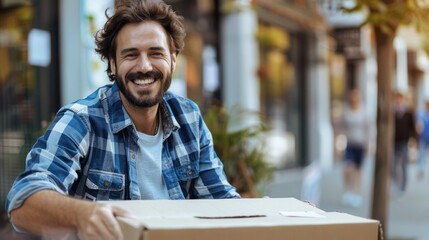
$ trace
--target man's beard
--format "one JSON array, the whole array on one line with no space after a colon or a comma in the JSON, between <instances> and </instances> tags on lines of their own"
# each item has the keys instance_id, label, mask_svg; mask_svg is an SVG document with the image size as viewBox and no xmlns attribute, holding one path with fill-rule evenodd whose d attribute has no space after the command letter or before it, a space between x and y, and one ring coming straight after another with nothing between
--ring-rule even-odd
<instances>
[{"instance_id":1,"label":"man's beard","mask_svg":"<svg viewBox=\"0 0 429 240\"><path fill-rule=\"evenodd\" d=\"M138 107L142 107L146 108L154 106L162 101L165 93L169 88L171 83L172 77L171 73L168 73L165 79L163 81L164 75L160 72L152 71L144 74L140 72L130 73L125 76L125 80L120 76L116 74L117 78L116 81L119 89L129 103L133 105ZM140 98L135 96L126 88L125 81L129 82L133 79L143 79L146 78L153 78L157 81L161 81L161 87L156 94L156 96L152 98ZM142 96L151 94L148 90Z\"/></svg>"}]
</instances>

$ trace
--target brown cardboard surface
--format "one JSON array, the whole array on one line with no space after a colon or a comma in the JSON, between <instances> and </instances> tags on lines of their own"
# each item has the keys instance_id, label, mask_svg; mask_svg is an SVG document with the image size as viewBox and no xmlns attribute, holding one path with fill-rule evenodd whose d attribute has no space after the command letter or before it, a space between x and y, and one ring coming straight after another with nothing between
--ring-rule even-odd
<instances>
[{"instance_id":1,"label":"brown cardboard surface","mask_svg":"<svg viewBox=\"0 0 429 240\"><path fill-rule=\"evenodd\" d=\"M238 199L216 200L183 200L179 201L161 200L139 201L114 201L105 203L119 206L129 211L139 218L129 219L119 218L126 240L156 240L173 239L177 240L192 239L203 239L207 240L230 239L238 240L275 239L314 240L323 239L374 240L378 239L378 221L358 217L343 213L333 212L326 212L294 198L266 198L262 199ZM280 211L290 211L299 212L312 211L324 216L323 218L295 217L286 217L279 214ZM208 219L195 218L198 217L208 217Z\"/></svg>"}]
</instances>

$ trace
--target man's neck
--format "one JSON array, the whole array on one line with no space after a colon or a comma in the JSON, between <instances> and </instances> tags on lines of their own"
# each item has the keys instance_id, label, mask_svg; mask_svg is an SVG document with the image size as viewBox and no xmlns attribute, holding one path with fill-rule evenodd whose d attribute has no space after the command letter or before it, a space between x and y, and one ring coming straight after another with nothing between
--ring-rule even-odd
<instances>
[{"instance_id":1,"label":"man's neck","mask_svg":"<svg viewBox=\"0 0 429 240\"><path fill-rule=\"evenodd\" d=\"M159 104L156 105L148 108L146 108L135 106L126 101L123 101L124 106L127 112L135 126L137 131L140 132L150 135L155 135L157 130L159 122L158 112Z\"/></svg>"}]
</instances>

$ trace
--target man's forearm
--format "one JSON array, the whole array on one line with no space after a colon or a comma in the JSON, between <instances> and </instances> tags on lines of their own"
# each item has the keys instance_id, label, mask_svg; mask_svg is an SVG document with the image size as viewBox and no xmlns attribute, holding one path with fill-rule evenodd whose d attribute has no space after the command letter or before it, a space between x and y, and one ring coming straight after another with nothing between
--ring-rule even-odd
<instances>
[{"instance_id":1,"label":"man's forearm","mask_svg":"<svg viewBox=\"0 0 429 240\"><path fill-rule=\"evenodd\" d=\"M14 225L20 229L36 234L41 235L52 234L56 232L76 231L78 224L78 216L89 215L95 206L95 203L71 198L50 190L42 190L32 195L26 200L22 206L16 209L11 212L11 220Z\"/></svg>"}]
</instances>

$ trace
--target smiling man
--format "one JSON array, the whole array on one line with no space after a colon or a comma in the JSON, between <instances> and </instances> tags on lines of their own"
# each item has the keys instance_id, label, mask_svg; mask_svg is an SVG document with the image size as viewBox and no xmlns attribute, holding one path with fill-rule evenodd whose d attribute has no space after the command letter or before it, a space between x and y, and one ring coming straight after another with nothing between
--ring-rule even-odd
<instances>
[{"instance_id":1,"label":"smiling man","mask_svg":"<svg viewBox=\"0 0 429 240\"><path fill-rule=\"evenodd\" d=\"M61 108L45 134L39 138L27 156L25 172L19 175L8 195L6 208L16 229L40 235L53 236L77 235L81 239L123 239L116 216L131 216L120 208L99 204L97 200L124 200L218 198L239 198L239 195L226 179L221 162L214 151L212 137L203 120L197 105L190 100L168 92L177 56L183 48L185 34L182 17L178 16L169 6L161 2L154 3L137 0L120 2L102 30L96 34L96 50L108 63L107 74L113 83L100 88L89 96Z\"/></svg>"}]
</instances>

